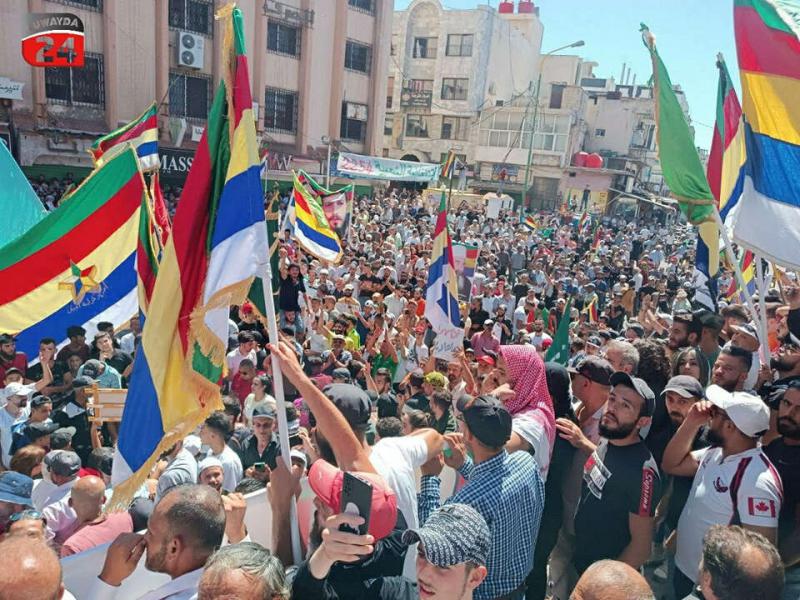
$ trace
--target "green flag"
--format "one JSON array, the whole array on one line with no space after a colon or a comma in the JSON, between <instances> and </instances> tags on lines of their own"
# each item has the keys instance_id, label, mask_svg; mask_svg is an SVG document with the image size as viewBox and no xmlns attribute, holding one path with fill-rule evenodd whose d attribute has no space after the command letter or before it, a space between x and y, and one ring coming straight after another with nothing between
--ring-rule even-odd
<instances>
[{"instance_id":1,"label":"green flag","mask_svg":"<svg viewBox=\"0 0 800 600\"><path fill-rule=\"evenodd\" d=\"M564 316L562 317L556 332L552 343L546 355L546 361L553 361L562 365L566 365L570 355L570 343L569 336L570 314L572 300L570 297L567 302L564 312Z\"/></svg>"},{"instance_id":2,"label":"green flag","mask_svg":"<svg viewBox=\"0 0 800 600\"><path fill-rule=\"evenodd\" d=\"M279 287L279 258L278 254L279 238L279 216L280 194L276 183L273 190L266 214L267 239L270 251L270 264L272 272L272 280L273 296L277 295ZM266 306L264 300L264 285L261 277L256 276L249 292L248 299L262 317L266 317Z\"/></svg>"},{"instance_id":3,"label":"green flag","mask_svg":"<svg viewBox=\"0 0 800 600\"><path fill-rule=\"evenodd\" d=\"M7 244L21 236L29 230L46 216L47 212L22 171L4 143L0 140L0 186L3 191L3 196L0 202L0 213L3 217L0 221L0 246Z\"/></svg>"},{"instance_id":4,"label":"green flag","mask_svg":"<svg viewBox=\"0 0 800 600\"><path fill-rule=\"evenodd\" d=\"M672 85L669 74L656 49L655 38L646 25L642 23L641 30L643 41L652 58L655 106L656 136L663 177L672 193L678 201L681 210L690 222L695 225L713 220L715 201L707 181L703 167L697 152L692 134Z\"/></svg>"}]
</instances>

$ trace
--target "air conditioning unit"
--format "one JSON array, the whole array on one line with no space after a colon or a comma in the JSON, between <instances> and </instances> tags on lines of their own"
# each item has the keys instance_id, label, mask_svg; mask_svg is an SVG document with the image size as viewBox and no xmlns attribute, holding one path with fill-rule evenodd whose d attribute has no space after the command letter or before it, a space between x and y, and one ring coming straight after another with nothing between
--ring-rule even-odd
<instances>
[{"instance_id":1,"label":"air conditioning unit","mask_svg":"<svg viewBox=\"0 0 800 600\"><path fill-rule=\"evenodd\" d=\"M178 42L177 46L178 50L177 61L179 66L187 67L197 69L202 69L204 61L204 45L205 41L202 36L187 32L178 31Z\"/></svg>"}]
</instances>

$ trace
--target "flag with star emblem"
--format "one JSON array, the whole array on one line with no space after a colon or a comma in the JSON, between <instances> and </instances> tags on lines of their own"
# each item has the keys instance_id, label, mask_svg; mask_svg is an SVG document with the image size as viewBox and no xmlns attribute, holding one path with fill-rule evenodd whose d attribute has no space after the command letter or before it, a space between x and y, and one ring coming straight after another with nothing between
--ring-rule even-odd
<instances>
[{"instance_id":1,"label":"flag with star emblem","mask_svg":"<svg viewBox=\"0 0 800 600\"><path fill-rule=\"evenodd\" d=\"M45 337L55 337L60 348L68 343L66 331L69 326L78 325L87 329L87 338L93 336L98 322L107 321L120 325L137 313L137 280L135 266L135 254L139 224L139 209L144 191L144 183L134 149L129 148L117 154L89 176L71 195L70 200L48 215L20 237L0 249L0 276L4 284L0 289L0 331L17 336L17 348L31 357L38 356L39 341Z\"/></svg>"}]
</instances>

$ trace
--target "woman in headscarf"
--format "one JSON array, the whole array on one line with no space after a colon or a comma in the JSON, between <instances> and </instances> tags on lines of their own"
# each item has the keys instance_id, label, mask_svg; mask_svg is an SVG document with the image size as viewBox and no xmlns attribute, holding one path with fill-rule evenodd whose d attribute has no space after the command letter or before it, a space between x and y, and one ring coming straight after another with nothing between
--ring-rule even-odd
<instances>
[{"instance_id":1,"label":"woman in headscarf","mask_svg":"<svg viewBox=\"0 0 800 600\"><path fill-rule=\"evenodd\" d=\"M501 399L512 416L512 436L505 448L510 452L524 450L531 452L539 465L542 478L546 480L555 437L555 421L553 405L548 389L544 364L535 347L527 345L509 345L500 347L496 366L493 375L499 386L491 393Z\"/></svg>"}]
</instances>

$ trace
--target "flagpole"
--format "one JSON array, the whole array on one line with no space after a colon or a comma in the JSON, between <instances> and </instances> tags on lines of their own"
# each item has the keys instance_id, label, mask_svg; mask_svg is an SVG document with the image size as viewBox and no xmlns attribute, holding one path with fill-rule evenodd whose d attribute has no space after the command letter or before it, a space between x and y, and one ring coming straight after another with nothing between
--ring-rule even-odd
<instances>
[{"instance_id":1,"label":"flagpole","mask_svg":"<svg viewBox=\"0 0 800 600\"><path fill-rule=\"evenodd\" d=\"M758 327L761 328L761 319L756 310L756 306L752 296L747 288L741 269L739 262L733 251L732 244L718 209L715 205L713 214L725 246L725 251L729 261L733 267L735 276L741 290L752 310L753 315L753 319Z\"/></svg>"},{"instance_id":2,"label":"flagpole","mask_svg":"<svg viewBox=\"0 0 800 600\"><path fill-rule=\"evenodd\" d=\"M769 365L770 350L769 349L767 321L765 298L766 292L766 281L764 276L761 255L754 253L754 259L756 263L756 270L757 284L759 292L759 299L758 301L760 313L760 322L759 324L761 343L760 347L762 356L762 364Z\"/></svg>"},{"instance_id":3,"label":"flagpole","mask_svg":"<svg viewBox=\"0 0 800 600\"><path fill-rule=\"evenodd\" d=\"M288 432L288 427L286 415L286 406L283 382L283 378L276 353L270 352L273 381L273 389L277 406L278 432L281 454L288 470L292 470ZM267 327L270 343L276 346L280 343L278 332L272 285L272 270L268 254L267 261L260 267L263 282L262 287L266 312ZM293 494L290 505L290 517L292 552L295 564L300 564L302 560L302 553L297 518L296 499Z\"/></svg>"}]
</instances>

